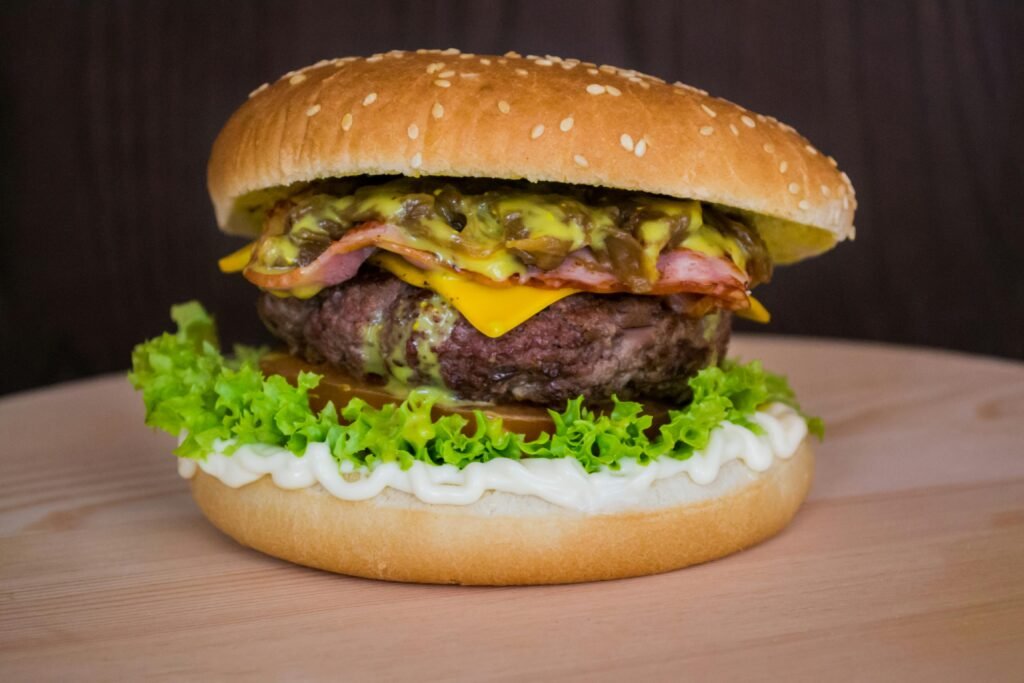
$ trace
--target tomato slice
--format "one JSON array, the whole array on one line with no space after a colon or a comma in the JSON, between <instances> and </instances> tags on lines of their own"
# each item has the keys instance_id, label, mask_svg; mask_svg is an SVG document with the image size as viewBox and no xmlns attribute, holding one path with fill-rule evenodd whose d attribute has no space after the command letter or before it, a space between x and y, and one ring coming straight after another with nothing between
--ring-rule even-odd
<instances>
[{"instance_id":1,"label":"tomato slice","mask_svg":"<svg viewBox=\"0 0 1024 683\"><path fill-rule=\"evenodd\" d=\"M346 405L351 398L359 398L376 408L401 399L381 387L363 381L327 364L310 364L287 353L273 352L265 355L261 360L261 368L265 374L279 374L294 384L300 371L310 371L324 376L320 383L311 393L311 406L319 411L329 400L339 407ZM536 439L541 433L553 431L554 425L546 409L540 407L522 404L497 405L493 404L460 404L454 405L434 406L432 413L434 419L447 415L460 414L470 422L466 430L471 433L475 427L474 410L480 410L488 415L502 419L504 428L512 432L522 434L529 439Z\"/></svg>"},{"instance_id":2,"label":"tomato slice","mask_svg":"<svg viewBox=\"0 0 1024 683\"><path fill-rule=\"evenodd\" d=\"M320 383L310 394L310 404L316 410L320 410L329 400L337 407L345 406L351 398L359 398L376 408L399 401L400 397L395 396L383 387L365 382L327 364L310 364L299 358L283 352L270 352L261 359L261 368L266 375L279 374L294 384L299 373L303 371L315 372L323 377ZM433 419L452 414L462 415L468 422L466 432L471 434L475 428L474 411L479 410L485 414L502 420L504 428L511 432L521 434L529 440L536 439L543 433L551 433L554 429L554 424L546 408L523 403L503 404L460 403L452 405L434 405L432 412ZM652 431L668 421L669 405L653 402L644 402L644 411L654 417ZM601 406L592 406L596 411L601 412Z\"/></svg>"}]
</instances>

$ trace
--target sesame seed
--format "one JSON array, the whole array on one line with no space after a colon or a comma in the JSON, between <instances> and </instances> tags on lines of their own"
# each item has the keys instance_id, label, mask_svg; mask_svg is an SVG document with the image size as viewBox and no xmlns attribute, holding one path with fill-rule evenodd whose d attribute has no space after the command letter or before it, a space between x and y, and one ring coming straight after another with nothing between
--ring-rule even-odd
<instances>
[{"instance_id":1,"label":"sesame seed","mask_svg":"<svg viewBox=\"0 0 1024 683\"><path fill-rule=\"evenodd\" d=\"M259 94L265 90L269 87L269 83L264 83L249 93L249 99Z\"/></svg>"},{"instance_id":2,"label":"sesame seed","mask_svg":"<svg viewBox=\"0 0 1024 683\"><path fill-rule=\"evenodd\" d=\"M800 190L800 186L797 182L793 182L788 185L788 191L792 194L798 194Z\"/></svg>"},{"instance_id":3,"label":"sesame seed","mask_svg":"<svg viewBox=\"0 0 1024 683\"><path fill-rule=\"evenodd\" d=\"M535 59L534 63L541 66L552 66L553 64L552 60L546 59Z\"/></svg>"},{"instance_id":4,"label":"sesame seed","mask_svg":"<svg viewBox=\"0 0 1024 683\"><path fill-rule=\"evenodd\" d=\"M650 88L650 84L645 81L641 79L636 82L645 90Z\"/></svg>"},{"instance_id":5,"label":"sesame seed","mask_svg":"<svg viewBox=\"0 0 1024 683\"><path fill-rule=\"evenodd\" d=\"M363 106L368 106L372 104L376 101L378 96L376 92L371 92L364 98L362 102Z\"/></svg>"},{"instance_id":6,"label":"sesame seed","mask_svg":"<svg viewBox=\"0 0 1024 683\"><path fill-rule=\"evenodd\" d=\"M438 79L433 81L434 85L439 86L437 87L447 88L451 86L451 82L447 80L442 79Z\"/></svg>"},{"instance_id":7,"label":"sesame seed","mask_svg":"<svg viewBox=\"0 0 1024 683\"><path fill-rule=\"evenodd\" d=\"M841 177L843 181L848 187L852 188L852 183L849 177L845 172L841 172Z\"/></svg>"},{"instance_id":8,"label":"sesame seed","mask_svg":"<svg viewBox=\"0 0 1024 683\"><path fill-rule=\"evenodd\" d=\"M844 196L842 201L844 210L849 209L849 201L848 197Z\"/></svg>"},{"instance_id":9,"label":"sesame seed","mask_svg":"<svg viewBox=\"0 0 1024 683\"><path fill-rule=\"evenodd\" d=\"M766 142L763 146L764 151L770 154L773 153L775 149L773 144L768 142Z\"/></svg>"},{"instance_id":10,"label":"sesame seed","mask_svg":"<svg viewBox=\"0 0 1024 683\"><path fill-rule=\"evenodd\" d=\"M586 90L589 94L596 95L604 94L606 92L606 88L599 84L589 84L586 88Z\"/></svg>"},{"instance_id":11,"label":"sesame seed","mask_svg":"<svg viewBox=\"0 0 1024 683\"><path fill-rule=\"evenodd\" d=\"M830 195L830 188L826 185L822 184L820 187L821 194L826 197Z\"/></svg>"},{"instance_id":12,"label":"sesame seed","mask_svg":"<svg viewBox=\"0 0 1024 683\"><path fill-rule=\"evenodd\" d=\"M785 174L788 169L788 162L784 160L782 161L781 161L778 168L780 173L781 173Z\"/></svg>"},{"instance_id":13,"label":"sesame seed","mask_svg":"<svg viewBox=\"0 0 1024 683\"><path fill-rule=\"evenodd\" d=\"M442 62L435 62L427 66L426 70L427 74L433 74L440 70L444 68L445 64Z\"/></svg>"},{"instance_id":14,"label":"sesame seed","mask_svg":"<svg viewBox=\"0 0 1024 683\"><path fill-rule=\"evenodd\" d=\"M829 163L832 167L837 167L837 162L834 157L828 155L827 159Z\"/></svg>"},{"instance_id":15,"label":"sesame seed","mask_svg":"<svg viewBox=\"0 0 1024 683\"><path fill-rule=\"evenodd\" d=\"M802 210L808 210L810 207L810 203L806 200L802 200L798 203L798 207Z\"/></svg>"},{"instance_id":16,"label":"sesame seed","mask_svg":"<svg viewBox=\"0 0 1024 683\"><path fill-rule=\"evenodd\" d=\"M305 112L307 117L311 117L317 115L321 110L321 104L316 104L309 107Z\"/></svg>"},{"instance_id":17,"label":"sesame seed","mask_svg":"<svg viewBox=\"0 0 1024 683\"><path fill-rule=\"evenodd\" d=\"M739 136L739 131L737 127L734 124L730 123L729 128L731 132L734 136Z\"/></svg>"},{"instance_id":18,"label":"sesame seed","mask_svg":"<svg viewBox=\"0 0 1024 683\"><path fill-rule=\"evenodd\" d=\"M442 118L444 115L444 107L439 103L435 103L433 106L431 111L433 118L438 119Z\"/></svg>"},{"instance_id":19,"label":"sesame seed","mask_svg":"<svg viewBox=\"0 0 1024 683\"><path fill-rule=\"evenodd\" d=\"M619 89L609 84L606 88L607 92L613 96L620 96L621 92Z\"/></svg>"},{"instance_id":20,"label":"sesame seed","mask_svg":"<svg viewBox=\"0 0 1024 683\"><path fill-rule=\"evenodd\" d=\"M590 75L598 75L599 71L595 68L588 68L587 71Z\"/></svg>"},{"instance_id":21,"label":"sesame seed","mask_svg":"<svg viewBox=\"0 0 1024 683\"><path fill-rule=\"evenodd\" d=\"M575 120L571 117L566 117L560 122L559 127L562 132L567 132L572 129Z\"/></svg>"},{"instance_id":22,"label":"sesame seed","mask_svg":"<svg viewBox=\"0 0 1024 683\"><path fill-rule=\"evenodd\" d=\"M364 60L369 63L372 63L383 60L383 55L377 54L375 54L365 59L367 60Z\"/></svg>"},{"instance_id":23,"label":"sesame seed","mask_svg":"<svg viewBox=\"0 0 1024 683\"><path fill-rule=\"evenodd\" d=\"M438 74L438 77L442 79L447 79L455 76L456 72L453 70L447 70Z\"/></svg>"},{"instance_id":24,"label":"sesame seed","mask_svg":"<svg viewBox=\"0 0 1024 683\"><path fill-rule=\"evenodd\" d=\"M504 54L505 57L514 58L519 58L522 56L520 53L513 51L509 51Z\"/></svg>"},{"instance_id":25,"label":"sesame seed","mask_svg":"<svg viewBox=\"0 0 1024 683\"><path fill-rule=\"evenodd\" d=\"M302 73L298 73L293 76L289 79L289 83L293 85L297 85L297 84L301 83L307 79L306 75Z\"/></svg>"},{"instance_id":26,"label":"sesame seed","mask_svg":"<svg viewBox=\"0 0 1024 683\"><path fill-rule=\"evenodd\" d=\"M459 59L471 59L475 57L475 55L471 53L464 53L459 56Z\"/></svg>"},{"instance_id":27,"label":"sesame seed","mask_svg":"<svg viewBox=\"0 0 1024 683\"><path fill-rule=\"evenodd\" d=\"M344 131L348 131L351 127L353 123L353 117L351 113L346 113L342 119L341 126Z\"/></svg>"},{"instance_id":28,"label":"sesame seed","mask_svg":"<svg viewBox=\"0 0 1024 683\"><path fill-rule=\"evenodd\" d=\"M418 139L419 131L418 126L414 123L409 125L407 132L408 137L412 140Z\"/></svg>"},{"instance_id":29,"label":"sesame seed","mask_svg":"<svg viewBox=\"0 0 1024 683\"><path fill-rule=\"evenodd\" d=\"M750 128L754 128L756 125L755 121L751 117L746 115L742 115L741 120L743 124Z\"/></svg>"},{"instance_id":30,"label":"sesame seed","mask_svg":"<svg viewBox=\"0 0 1024 683\"><path fill-rule=\"evenodd\" d=\"M705 136L709 136L713 134L714 130L713 126L704 126L699 129L700 135Z\"/></svg>"},{"instance_id":31,"label":"sesame seed","mask_svg":"<svg viewBox=\"0 0 1024 683\"><path fill-rule=\"evenodd\" d=\"M574 157L574 162L579 166L584 167L588 167L588 162L586 158L582 155L576 154Z\"/></svg>"},{"instance_id":32,"label":"sesame seed","mask_svg":"<svg viewBox=\"0 0 1024 683\"><path fill-rule=\"evenodd\" d=\"M536 139L540 137L544 133L545 127L543 124L536 124L532 129L530 133L531 139Z\"/></svg>"},{"instance_id":33,"label":"sesame seed","mask_svg":"<svg viewBox=\"0 0 1024 683\"><path fill-rule=\"evenodd\" d=\"M529 72L525 69L520 68L516 68L515 71L516 74L522 76L527 76Z\"/></svg>"},{"instance_id":34,"label":"sesame seed","mask_svg":"<svg viewBox=\"0 0 1024 683\"><path fill-rule=\"evenodd\" d=\"M482 65L486 66L490 66L492 62L491 61L490 59L483 58L479 60Z\"/></svg>"},{"instance_id":35,"label":"sesame seed","mask_svg":"<svg viewBox=\"0 0 1024 683\"><path fill-rule=\"evenodd\" d=\"M647 141L642 138L637 142L635 146L634 153L638 158L644 156L647 150Z\"/></svg>"},{"instance_id":36,"label":"sesame seed","mask_svg":"<svg viewBox=\"0 0 1024 683\"><path fill-rule=\"evenodd\" d=\"M577 63L566 61L560 63L561 67L566 70L570 70L576 67Z\"/></svg>"},{"instance_id":37,"label":"sesame seed","mask_svg":"<svg viewBox=\"0 0 1024 683\"><path fill-rule=\"evenodd\" d=\"M620 137L620 143L623 148L628 151L633 151L634 147L634 143L632 138L628 133L623 133Z\"/></svg>"},{"instance_id":38,"label":"sesame seed","mask_svg":"<svg viewBox=\"0 0 1024 683\"><path fill-rule=\"evenodd\" d=\"M713 118L717 116L717 112L705 104L701 104L701 109L709 116Z\"/></svg>"},{"instance_id":39,"label":"sesame seed","mask_svg":"<svg viewBox=\"0 0 1024 683\"><path fill-rule=\"evenodd\" d=\"M510 112L510 106L508 102L504 100L500 100L497 104L497 108L501 113L506 114Z\"/></svg>"},{"instance_id":40,"label":"sesame seed","mask_svg":"<svg viewBox=\"0 0 1024 683\"><path fill-rule=\"evenodd\" d=\"M805 149L808 153L809 154L813 156L817 154L818 153L816 149L812 146L810 144L806 144Z\"/></svg>"},{"instance_id":41,"label":"sesame seed","mask_svg":"<svg viewBox=\"0 0 1024 683\"><path fill-rule=\"evenodd\" d=\"M761 114L757 114L756 116L759 121L763 123L767 121L767 117L765 115Z\"/></svg>"},{"instance_id":42,"label":"sesame seed","mask_svg":"<svg viewBox=\"0 0 1024 683\"><path fill-rule=\"evenodd\" d=\"M608 65L601 65L599 68L600 71L607 73L615 73L616 69L614 66Z\"/></svg>"},{"instance_id":43,"label":"sesame seed","mask_svg":"<svg viewBox=\"0 0 1024 683\"><path fill-rule=\"evenodd\" d=\"M422 154L418 152L410 159L410 164L412 168L416 169L421 167L422 163Z\"/></svg>"},{"instance_id":44,"label":"sesame seed","mask_svg":"<svg viewBox=\"0 0 1024 683\"><path fill-rule=\"evenodd\" d=\"M448 55L456 55L460 54L460 50L456 48L449 48L442 51L441 54Z\"/></svg>"}]
</instances>

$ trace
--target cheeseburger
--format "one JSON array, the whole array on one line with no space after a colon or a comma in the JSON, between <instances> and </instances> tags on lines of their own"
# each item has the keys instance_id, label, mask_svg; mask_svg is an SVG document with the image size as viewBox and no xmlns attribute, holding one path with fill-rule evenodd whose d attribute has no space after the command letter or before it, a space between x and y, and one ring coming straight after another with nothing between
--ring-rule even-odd
<instances>
[{"instance_id":1,"label":"cheeseburger","mask_svg":"<svg viewBox=\"0 0 1024 683\"><path fill-rule=\"evenodd\" d=\"M212 317L196 302L173 307L178 330L137 346L130 379L142 393L149 423L178 437L178 464L201 511L215 526L244 545L293 562L351 575L399 581L496 585L577 582L659 573L727 555L778 533L792 518L808 491L814 467L808 439L820 426L802 412L785 380L758 365L725 359L733 317L768 321L752 290L772 277L773 267L820 254L853 234L854 192L846 175L790 127L701 91L630 70L553 57L487 56L425 50L322 61L256 89L215 139L207 184L219 226L249 242L219 263L226 276L251 282L257 313L280 344L273 350L243 348L222 354Z\"/></svg>"}]
</instances>

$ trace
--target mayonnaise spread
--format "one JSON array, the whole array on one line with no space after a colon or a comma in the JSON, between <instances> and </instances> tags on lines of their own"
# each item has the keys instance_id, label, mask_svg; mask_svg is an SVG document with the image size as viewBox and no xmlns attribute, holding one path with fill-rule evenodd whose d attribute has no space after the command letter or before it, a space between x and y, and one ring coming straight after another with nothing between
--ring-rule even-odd
<instances>
[{"instance_id":1,"label":"mayonnaise spread","mask_svg":"<svg viewBox=\"0 0 1024 683\"><path fill-rule=\"evenodd\" d=\"M317 485L340 499L354 501L371 499L389 487L412 495L428 504L469 505L479 500L488 490L535 496L556 505L587 512L617 510L638 503L655 482L684 473L697 485L712 485L724 465L737 459L756 473L766 471L776 458L791 458L808 432L804 419L790 407L773 403L754 414L751 420L763 428L762 435L726 421L712 432L708 447L683 461L664 456L644 466L631 459L620 461L620 469L587 473L576 458L514 460L506 458L468 464L463 470L451 465L434 465L417 461L405 471L396 463L384 463L371 468L356 469L350 462L337 463L325 443L310 443L301 457L281 448L262 445L244 445L229 455L223 454L232 442L219 440L204 460L180 458L177 466L182 477L191 479L199 468L231 488L240 488L269 474L276 486L285 489L301 489Z\"/></svg>"}]
</instances>

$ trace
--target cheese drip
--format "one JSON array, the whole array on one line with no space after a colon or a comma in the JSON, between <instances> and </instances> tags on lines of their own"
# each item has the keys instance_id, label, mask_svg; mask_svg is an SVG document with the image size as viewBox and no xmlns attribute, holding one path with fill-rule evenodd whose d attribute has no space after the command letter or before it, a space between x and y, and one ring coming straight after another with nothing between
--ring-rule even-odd
<instances>
[{"instance_id":1,"label":"cheese drip","mask_svg":"<svg viewBox=\"0 0 1024 683\"><path fill-rule=\"evenodd\" d=\"M477 330L490 337L494 338L502 336L552 304L578 291L570 288L556 289L544 289L526 286L492 287L475 282L446 270L425 271L410 265L402 258L389 254L377 254L373 261L410 285L433 290L464 316Z\"/></svg>"}]
</instances>

